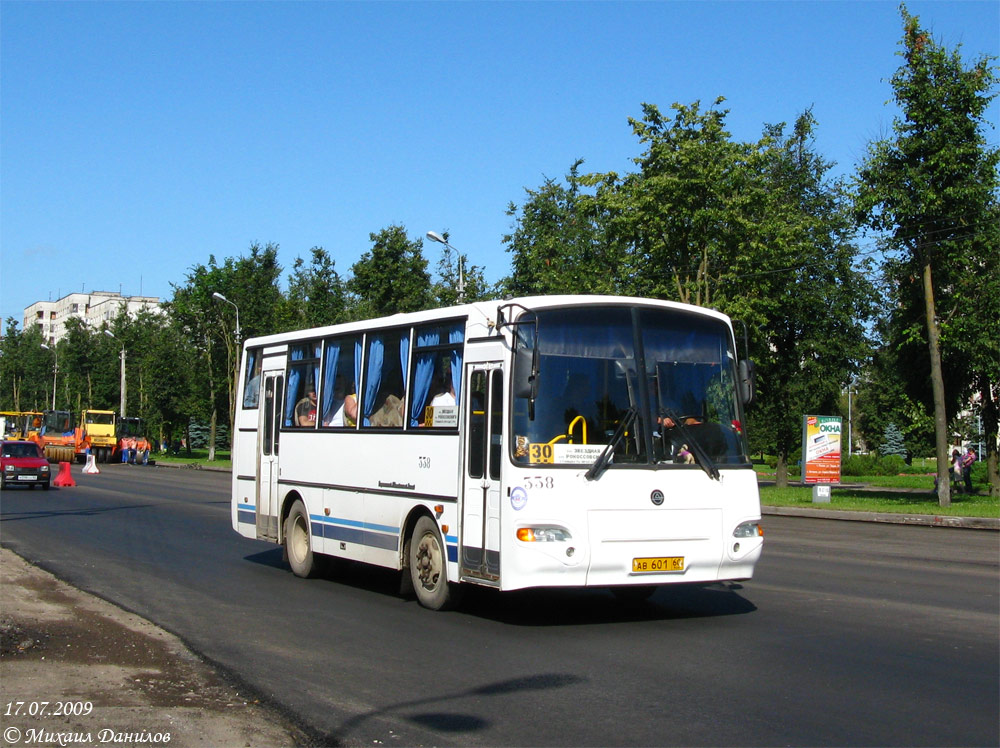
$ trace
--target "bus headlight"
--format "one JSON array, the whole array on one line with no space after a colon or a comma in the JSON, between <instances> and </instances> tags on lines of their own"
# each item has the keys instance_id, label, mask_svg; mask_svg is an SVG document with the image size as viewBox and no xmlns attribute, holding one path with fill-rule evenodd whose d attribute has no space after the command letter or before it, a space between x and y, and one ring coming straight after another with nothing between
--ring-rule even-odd
<instances>
[{"instance_id":1,"label":"bus headlight","mask_svg":"<svg viewBox=\"0 0 1000 748\"><path fill-rule=\"evenodd\" d=\"M742 523L736 527L733 533L733 536L739 538L763 537L763 529L759 521L750 521Z\"/></svg>"},{"instance_id":2,"label":"bus headlight","mask_svg":"<svg viewBox=\"0 0 1000 748\"><path fill-rule=\"evenodd\" d=\"M516 529L516 537L523 542L550 542L567 541L572 538L570 532L564 528L556 526L541 526L539 527L524 527Z\"/></svg>"}]
</instances>

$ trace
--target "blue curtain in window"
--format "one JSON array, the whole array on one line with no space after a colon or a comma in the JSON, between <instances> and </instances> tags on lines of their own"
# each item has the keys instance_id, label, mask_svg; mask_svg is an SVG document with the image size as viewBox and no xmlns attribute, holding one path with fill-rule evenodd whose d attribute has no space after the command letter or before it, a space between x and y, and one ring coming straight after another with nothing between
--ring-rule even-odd
<instances>
[{"instance_id":1,"label":"blue curtain in window","mask_svg":"<svg viewBox=\"0 0 1000 748\"><path fill-rule=\"evenodd\" d=\"M404 396L406 391L408 368L407 369L408 358L409 338L408 333L404 332L401 336L399 350L400 356L401 372Z\"/></svg>"},{"instance_id":2,"label":"blue curtain in window","mask_svg":"<svg viewBox=\"0 0 1000 748\"><path fill-rule=\"evenodd\" d=\"M462 349L459 348L451 352L451 370L452 382L455 393L456 406L460 404L460 397L462 378ZM464 330L461 325L457 325L449 331L449 343L456 344L461 344L464 339Z\"/></svg>"},{"instance_id":3,"label":"blue curtain in window","mask_svg":"<svg viewBox=\"0 0 1000 748\"><path fill-rule=\"evenodd\" d=\"M372 338L369 344L368 360L366 368L367 376L365 382L363 405L363 426L370 426L370 417L374 411L375 402L381 383L384 354L384 342L382 336L378 335Z\"/></svg>"},{"instance_id":4,"label":"blue curtain in window","mask_svg":"<svg viewBox=\"0 0 1000 748\"><path fill-rule=\"evenodd\" d=\"M322 390L323 404L321 424L326 424L330 422L337 406L335 398L335 382L340 349L340 344L336 341L328 341L326 347L326 355Z\"/></svg>"},{"instance_id":5,"label":"blue curtain in window","mask_svg":"<svg viewBox=\"0 0 1000 748\"><path fill-rule=\"evenodd\" d=\"M357 338L355 342L354 372L355 378L350 390L350 394L355 394L356 397L360 395L361 372L362 358L362 351L363 347L361 338Z\"/></svg>"},{"instance_id":6,"label":"blue curtain in window","mask_svg":"<svg viewBox=\"0 0 1000 748\"><path fill-rule=\"evenodd\" d=\"M433 346L439 343L440 337L437 329L418 332L417 337L417 353L411 401L411 412L410 423L411 427L417 427L430 390L434 372L435 355L431 353L418 353L421 347Z\"/></svg>"},{"instance_id":7,"label":"blue curtain in window","mask_svg":"<svg viewBox=\"0 0 1000 748\"><path fill-rule=\"evenodd\" d=\"M284 426L289 427L293 425L293 416L296 403L299 384L301 377L301 372L297 367L293 366L289 368L285 409ZM291 360L295 361L304 359L304 350L300 347L293 347L291 351Z\"/></svg>"}]
</instances>

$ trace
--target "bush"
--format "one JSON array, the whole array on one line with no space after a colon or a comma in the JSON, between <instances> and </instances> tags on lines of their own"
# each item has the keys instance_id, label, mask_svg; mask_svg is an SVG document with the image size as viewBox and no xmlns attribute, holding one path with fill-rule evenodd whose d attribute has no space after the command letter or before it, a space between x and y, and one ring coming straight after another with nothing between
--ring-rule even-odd
<instances>
[{"instance_id":1,"label":"bush","mask_svg":"<svg viewBox=\"0 0 1000 748\"><path fill-rule=\"evenodd\" d=\"M841 471L842 475L847 476L897 475L903 473L917 473L921 472L919 468L914 468L906 464L904 458L897 454L892 454L881 456L874 454L852 455L843 459Z\"/></svg>"}]
</instances>

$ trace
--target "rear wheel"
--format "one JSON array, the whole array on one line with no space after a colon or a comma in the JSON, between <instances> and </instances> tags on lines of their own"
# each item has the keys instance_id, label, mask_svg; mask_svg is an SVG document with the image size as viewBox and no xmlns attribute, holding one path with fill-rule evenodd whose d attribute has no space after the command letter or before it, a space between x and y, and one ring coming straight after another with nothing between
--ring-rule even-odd
<instances>
[{"instance_id":1,"label":"rear wheel","mask_svg":"<svg viewBox=\"0 0 1000 748\"><path fill-rule=\"evenodd\" d=\"M292 506L289 514L286 520L284 538L286 555L291 569L297 576L305 578L312 577L316 570L316 566L311 545L311 540L309 520L302 500L296 500Z\"/></svg>"},{"instance_id":2,"label":"rear wheel","mask_svg":"<svg viewBox=\"0 0 1000 748\"><path fill-rule=\"evenodd\" d=\"M436 523L429 516L423 516L416 523L409 545L409 566L412 585L419 603L432 610L446 609L452 601L447 578L445 549Z\"/></svg>"}]
</instances>

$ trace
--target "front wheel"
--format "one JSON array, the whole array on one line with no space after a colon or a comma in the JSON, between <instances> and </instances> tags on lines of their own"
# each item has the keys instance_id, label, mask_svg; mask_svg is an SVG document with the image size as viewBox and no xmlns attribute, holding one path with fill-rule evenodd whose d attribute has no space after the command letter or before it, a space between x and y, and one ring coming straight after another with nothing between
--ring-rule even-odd
<instances>
[{"instance_id":1,"label":"front wheel","mask_svg":"<svg viewBox=\"0 0 1000 748\"><path fill-rule=\"evenodd\" d=\"M447 578L445 549L436 522L426 515L417 521L409 543L409 568L412 585L418 601L421 605L432 610L446 609L452 601Z\"/></svg>"},{"instance_id":2,"label":"front wheel","mask_svg":"<svg viewBox=\"0 0 1000 748\"><path fill-rule=\"evenodd\" d=\"M314 575L316 567L312 550L309 519L302 501L297 499L292 506L286 521L284 537L286 556L293 573L300 577L307 578Z\"/></svg>"}]
</instances>

